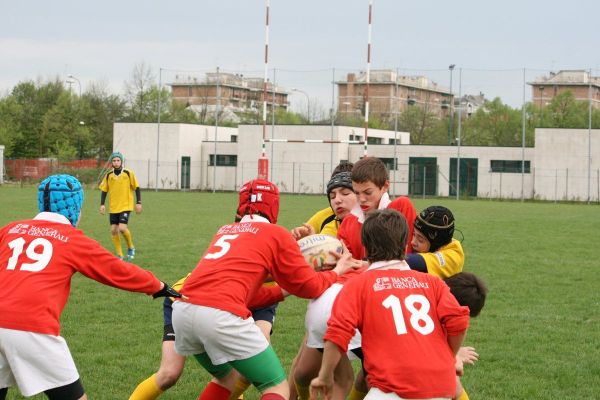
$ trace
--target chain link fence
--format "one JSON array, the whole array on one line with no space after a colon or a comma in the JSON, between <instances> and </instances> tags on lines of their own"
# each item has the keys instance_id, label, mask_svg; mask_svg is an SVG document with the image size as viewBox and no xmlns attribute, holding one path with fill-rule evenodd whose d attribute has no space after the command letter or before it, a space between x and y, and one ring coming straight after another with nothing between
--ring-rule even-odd
<instances>
[{"instance_id":1,"label":"chain link fence","mask_svg":"<svg viewBox=\"0 0 600 400\"><path fill-rule=\"evenodd\" d=\"M439 165L425 166L398 164L396 170L390 170L390 195L408 195L414 197L454 197L458 191L460 198L515 199L554 201L600 202L600 170L554 169L533 168L525 174L518 172L495 172L488 168L465 166L461 162L460 180L456 180L456 169L450 168L450 174L445 174ZM155 160L129 160L126 167L134 172L142 188L158 190L237 191L243 183L256 177L257 162L241 162L236 165L214 167L210 162L160 162L158 168ZM4 179L8 182L36 182L53 173L71 173L84 182L93 186L99 182L103 171L96 160L81 160L63 163L52 159L36 160L4 159ZM329 162L277 162L270 165L270 180L277 184L283 193L300 194L325 194L332 166ZM154 184L158 175L158 185Z\"/></svg>"}]
</instances>

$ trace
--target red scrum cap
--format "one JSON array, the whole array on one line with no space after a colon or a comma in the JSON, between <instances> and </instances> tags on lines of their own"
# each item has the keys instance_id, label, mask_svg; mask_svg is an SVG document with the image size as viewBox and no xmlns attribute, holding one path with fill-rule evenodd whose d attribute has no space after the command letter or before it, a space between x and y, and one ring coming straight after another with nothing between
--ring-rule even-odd
<instances>
[{"instance_id":1,"label":"red scrum cap","mask_svg":"<svg viewBox=\"0 0 600 400\"><path fill-rule=\"evenodd\" d=\"M256 179L245 183L240 190L238 207L237 212L238 216L243 216L247 214L260 214L268 219L270 222L276 224L279 210L279 191L276 185L266 180Z\"/></svg>"}]
</instances>

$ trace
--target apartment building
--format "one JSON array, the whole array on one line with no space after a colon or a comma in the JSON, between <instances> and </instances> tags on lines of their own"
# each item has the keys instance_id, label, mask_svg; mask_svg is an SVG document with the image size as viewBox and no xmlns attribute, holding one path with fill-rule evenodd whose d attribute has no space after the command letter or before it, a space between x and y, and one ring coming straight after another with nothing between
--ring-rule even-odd
<instances>
[{"instance_id":1,"label":"apartment building","mask_svg":"<svg viewBox=\"0 0 600 400\"><path fill-rule=\"evenodd\" d=\"M573 94L576 100L585 102L592 101L592 107L600 110L600 77L591 76L590 71L580 70L562 70L556 73L552 72L547 76L537 77L535 81L527 83L532 86L532 102L539 107L545 107L553 98L559 94L569 91Z\"/></svg>"},{"instance_id":2,"label":"apartment building","mask_svg":"<svg viewBox=\"0 0 600 400\"><path fill-rule=\"evenodd\" d=\"M393 70L372 70L369 77L369 114L391 118L395 113L402 113L412 106L419 106L440 118L447 117L451 111L454 97L450 90L437 84L424 76L405 76L399 75ZM338 114L343 115L359 115L364 114L367 84L366 73L362 71L358 74L352 73L347 74L346 80L336 82L338 89Z\"/></svg>"},{"instance_id":3,"label":"apartment building","mask_svg":"<svg viewBox=\"0 0 600 400\"><path fill-rule=\"evenodd\" d=\"M219 110L228 110L232 112L257 112L262 108L264 93L264 78L246 77L241 74L218 72L211 72L200 78L182 75L176 75L175 82L170 83L173 99L186 104L196 112L212 113L219 105ZM267 81L266 94L266 100L269 110L274 105L276 109L288 109L288 92L282 88Z\"/></svg>"}]
</instances>

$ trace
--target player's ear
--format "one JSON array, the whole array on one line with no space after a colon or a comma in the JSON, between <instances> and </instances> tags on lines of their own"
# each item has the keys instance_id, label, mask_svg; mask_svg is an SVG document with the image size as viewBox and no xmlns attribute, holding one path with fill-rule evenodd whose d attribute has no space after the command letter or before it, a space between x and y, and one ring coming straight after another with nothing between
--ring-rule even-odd
<instances>
[{"instance_id":1,"label":"player's ear","mask_svg":"<svg viewBox=\"0 0 600 400\"><path fill-rule=\"evenodd\" d=\"M382 187L382 191L387 192L388 192L390 184L389 179L388 181L387 179Z\"/></svg>"}]
</instances>

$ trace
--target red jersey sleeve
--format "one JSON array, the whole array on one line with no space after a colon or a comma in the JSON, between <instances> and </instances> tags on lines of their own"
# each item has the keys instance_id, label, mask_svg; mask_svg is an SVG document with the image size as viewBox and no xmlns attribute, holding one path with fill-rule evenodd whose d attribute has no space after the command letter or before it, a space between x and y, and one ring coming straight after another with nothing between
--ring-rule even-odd
<instances>
[{"instance_id":1,"label":"red jersey sleeve","mask_svg":"<svg viewBox=\"0 0 600 400\"><path fill-rule=\"evenodd\" d=\"M71 248L73 260L73 268L87 277L106 285L133 292L140 292L150 295L160 290L161 282L156 278L152 272L143 269L135 265L121 260L105 249L97 242L85 236L79 230L79 234L72 237L73 242Z\"/></svg>"},{"instance_id":2,"label":"red jersey sleeve","mask_svg":"<svg viewBox=\"0 0 600 400\"><path fill-rule=\"evenodd\" d=\"M298 297L311 299L319 296L337 280L338 275L334 271L319 272L315 272L311 266L306 262L300 250L298 245L289 232L282 227L277 226L280 230L276 237L277 242L277 247L275 257L275 265L271 267L270 272L276 282L283 288L290 293Z\"/></svg>"},{"instance_id":3,"label":"red jersey sleeve","mask_svg":"<svg viewBox=\"0 0 600 400\"><path fill-rule=\"evenodd\" d=\"M354 215L348 215L343 220L338 230L338 239L344 243L354 258L361 260L365 258L365 251L362 244L360 230L361 232L362 224L358 220L358 218Z\"/></svg>"},{"instance_id":4,"label":"red jersey sleeve","mask_svg":"<svg viewBox=\"0 0 600 400\"><path fill-rule=\"evenodd\" d=\"M416 210L412 202L408 197L404 196L400 196L392 201L387 208L391 208L396 210L400 212L405 218L407 222L409 230L408 241L406 250L406 254L412 252L412 248L411 243L413 235L413 230L414 222L417 216Z\"/></svg>"},{"instance_id":5,"label":"red jersey sleeve","mask_svg":"<svg viewBox=\"0 0 600 400\"><path fill-rule=\"evenodd\" d=\"M261 286L255 294L250 300L248 304L248 309L255 309L269 306L284 300L283 293L280 286L275 285L273 286Z\"/></svg>"}]
</instances>

